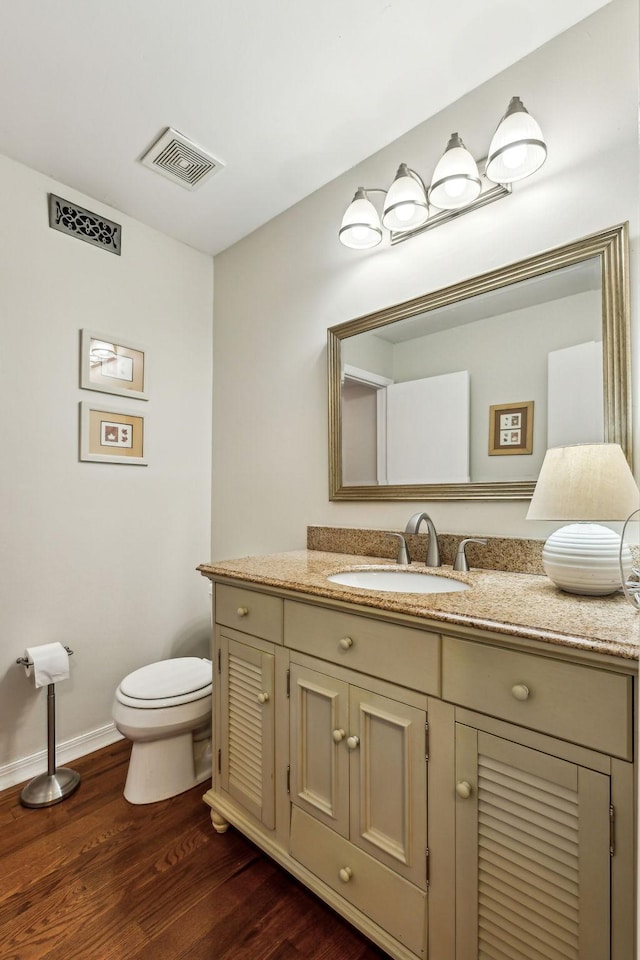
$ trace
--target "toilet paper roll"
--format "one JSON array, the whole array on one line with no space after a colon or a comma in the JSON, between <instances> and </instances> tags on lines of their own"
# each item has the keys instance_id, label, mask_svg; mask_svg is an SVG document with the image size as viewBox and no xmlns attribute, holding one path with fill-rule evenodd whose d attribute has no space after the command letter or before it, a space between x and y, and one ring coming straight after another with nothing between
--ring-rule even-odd
<instances>
[{"instance_id":1,"label":"toilet paper roll","mask_svg":"<svg viewBox=\"0 0 640 960\"><path fill-rule=\"evenodd\" d=\"M33 647L26 648L25 655L30 664L25 668L28 677L34 676L35 687L40 687L69 678L69 656L63 645L58 642L54 642Z\"/></svg>"}]
</instances>

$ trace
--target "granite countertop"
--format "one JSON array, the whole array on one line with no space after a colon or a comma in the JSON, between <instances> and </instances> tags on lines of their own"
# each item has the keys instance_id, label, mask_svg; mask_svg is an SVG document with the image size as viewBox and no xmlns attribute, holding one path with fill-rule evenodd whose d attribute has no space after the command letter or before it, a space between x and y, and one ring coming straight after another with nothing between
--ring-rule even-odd
<instances>
[{"instance_id":1,"label":"granite countertop","mask_svg":"<svg viewBox=\"0 0 640 960\"><path fill-rule=\"evenodd\" d=\"M419 562L401 568L387 559L311 550L302 550L262 556L248 557L199 565L198 570L205 576L227 578L351 603L454 625L460 625L630 659L637 659L640 652L640 616L620 594L602 598L575 596L561 591L545 576L489 570L472 569L469 573L454 573L450 565L431 570ZM391 566L395 569L410 569L453 577L471 585L471 590L444 594L413 594L354 589L329 582L326 576L345 570Z\"/></svg>"}]
</instances>

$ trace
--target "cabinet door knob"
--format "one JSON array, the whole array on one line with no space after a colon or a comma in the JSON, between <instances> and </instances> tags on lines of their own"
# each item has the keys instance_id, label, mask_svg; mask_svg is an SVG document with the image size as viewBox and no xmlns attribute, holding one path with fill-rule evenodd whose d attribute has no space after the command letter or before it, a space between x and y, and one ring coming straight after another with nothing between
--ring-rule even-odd
<instances>
[{"instance_id":1,"label":"cabinet door knob","mask_svg":"<svg viewBox=\"0 0 640 960\"><path fill-rule=\"evenodd\" d=\"M341 881L345 883L349 882L353 874L351 867L344 867L339 870L339 877Z\"/></svg>"},{"instance_id":2,"label":"cabinet door knob","mask_svg":"<svg viewBox=\"0 0 640 960\"><path fill-rule=\"evenodd\" d=\"M529 698L530 692L529 688L525 684L519 683L513 686L511 690L512 694L514 698L520 701L525 701Z\"/></svg>"},{"instance_id":3,"label":"cabinet door knob","mask_svg":"<svg viewBox=\"0 0 640 960\"><path fill-rule=\"evenodd\" d=\"M239 617L243 617L247 616L249 611L247 607L238 607L237 610L237 614Z\"/></svg>"},{"instance_id":4,"label":"cabinet door knob","mask_svg":"<svg viewBox=\"0 0 640 960\"><path fill-rule=\"evenodd\" d=\"M359 745L360 741L358 736L353 735L347 738L347 744L348 748L352 750L356 749Z\"/></svg>"},{"instance_id":5,"label":"cabinet door knob","mask_svg":"<svg viewBox=\"0 0 640 960\"><path fill-rule=\"evenodd\" d=\"M463 799L468 799L470 796L472 791L471 784L467 781L459 781L456 785L456 792L459 797Z\"/></svg>"},{"instance_id":6,"label":"cabinet door knob","mask_svg":"<svg viewBox=\"0 0 640 960\"><path fill-rule=\"evenodd\" d=\"M263 704L269 701L270 697L269 693L265 691L266 692L262 692L258 695L257 699L260 704Z\"/></svg>"},{"instance_id":7,"label":"cabinet door knob","mask_svg":"<svg viewBox=\"0 0 640 960\"><path fill-rule=\"evenodd\" d=\"M345 735L345 731L342 729L334 729L332 733L332 737L335 743L339 743L344 739Z\"/></svg>"},{"instance_id":8,"label":"cabinet door knob","mask_svg":"<svg viewBox=\"0 0 640 960\"><path fill-rule=\"evenodd\" d=\"M339 640L339 646L344 650L348 650L353 644L352 638L348 637L344 637Z\"/></svg>"}]
</instances>

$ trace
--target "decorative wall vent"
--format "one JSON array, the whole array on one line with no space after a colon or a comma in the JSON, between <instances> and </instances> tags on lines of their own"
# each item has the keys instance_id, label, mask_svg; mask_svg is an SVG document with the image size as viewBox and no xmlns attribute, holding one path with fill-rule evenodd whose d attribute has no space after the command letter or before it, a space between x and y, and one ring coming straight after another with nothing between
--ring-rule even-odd
<instances>
[{"instance_id":1,"label":"decorative wall vent","mask_svg":"<svg viewBox=\"0 0 640 960\"><path fill-rule=\"evenodd\" d=\"M188 190L194 190L225 166L223 163L212 156L172 128L168 128L141 159L142 163Z\"/></svg>"},{"instance_id":2,"label":"decorative wall vent","mask_svg":"<svg viewBox=\"0 0 640 960\"><path fill-rule=\"evenodd\" d=\"M119 256L121 252L121 245L122 227L118 224L53 194L49 194L49 224L51 228L80 239L109 251Z\"/></svg>"}]
</instances>

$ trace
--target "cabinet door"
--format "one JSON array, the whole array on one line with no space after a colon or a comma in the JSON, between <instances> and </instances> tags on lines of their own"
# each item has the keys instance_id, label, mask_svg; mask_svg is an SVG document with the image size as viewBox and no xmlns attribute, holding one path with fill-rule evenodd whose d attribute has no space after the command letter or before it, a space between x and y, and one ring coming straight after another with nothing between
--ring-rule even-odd
<instances>
[{"instance_id":1,"label":"cabinet door","mask_svg":"<svg viewBox=\"0 0 640 960\"><path fill-rule=\"evenodd\" d=\"M351 685L348 747L350 755L350 840L420 888L426 889L427 782L426 765L426 712Z\"/></svg>"},{"instance_id":2,"label":"cabinet door","mask_svg":"<svg viewBox=\"0 0 640 960\"><path fill-rule=\"evenodd\" d=\"M274 797L274 656L261 647L229 638L222 634L220 639L222 663L221 684L221 786L227 792L268 828L275 826Z\"/></svg>"},{"instance_id":3,"label":"cabinet door","mask_svg":"<svg viewBox=\"0 0 640 960\"><path fill-rule=\"evenodd\" d=\"M609 828L610 780L607 776L461 724L456 724L456 960L606 960L610 955L610 871Z\"/></svg>"},{"instance_id":4,"label":"cabinet door","mask_svg":"<svg viewBox=\"0 0 640 960\"><path fill-rule=\"evenodd\" d=\"M290 677L291 769L291 801L344 837L348 837L349 825L349 756L344 742L348 736L348 683L296 664L292 664Z\"/></svg>"}]
</instances>

